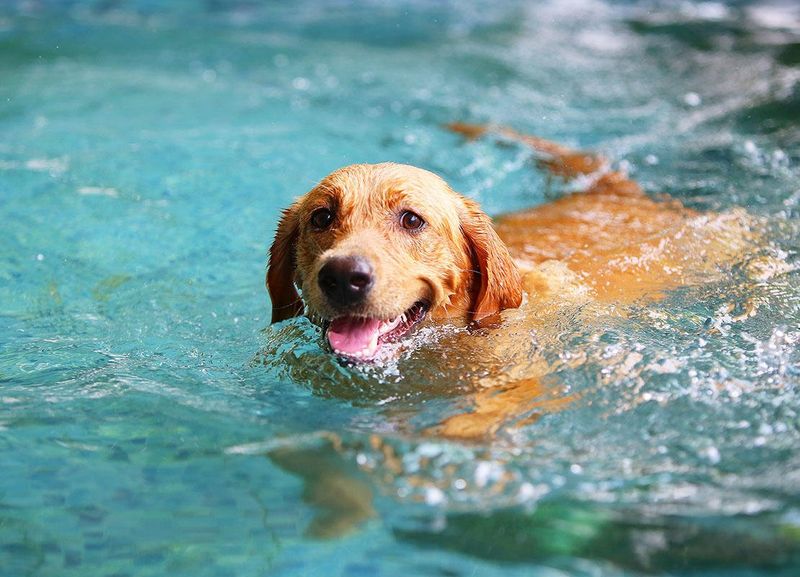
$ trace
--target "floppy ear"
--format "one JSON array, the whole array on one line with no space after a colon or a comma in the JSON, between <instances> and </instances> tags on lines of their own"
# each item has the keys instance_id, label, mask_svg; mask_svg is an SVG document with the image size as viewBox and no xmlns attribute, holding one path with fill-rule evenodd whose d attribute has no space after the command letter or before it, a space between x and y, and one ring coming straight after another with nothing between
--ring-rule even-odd
<instances>
[{"instance_id":1,"label":"floppy ear","mask_svg":"<svg viewBox=\"0 0 800 577\"><path fill-rule=\"evenodd\" d=\"M466 210L461 217L461 229L472 254L473 265L477 272L472 289L474 296L472 302L470 320L478 320L508 308L517 308L522 302L522 285L520 273L507 248L497 234L490 219L475 202L464 198Z\"/></svg>"},{"instance_id":2,"label":"floppy ear","mask_svg":"<svg viewBox=\"0 0 800 577\"><path fill-rule=\"evenodd\" d=\"M296 204L284 210L278 225L275 238L269 252L269 260L266 281L268 290L272 303L272 323L277 322L300 315L303 310L303 304L295 286L294 281L296 267L295 246L297 241L299 224L296 212Z\"/></svg>"}]
</instances>

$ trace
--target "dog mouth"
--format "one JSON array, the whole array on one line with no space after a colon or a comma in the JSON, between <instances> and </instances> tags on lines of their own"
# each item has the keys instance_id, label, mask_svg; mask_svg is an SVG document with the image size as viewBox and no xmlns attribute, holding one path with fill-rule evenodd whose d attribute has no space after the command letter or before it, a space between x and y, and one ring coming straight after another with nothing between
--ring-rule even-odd
<instances>
[{"instance_id":1,"label":"dog mouth","mask_svg":"<svg viewBox=\"0 0 800 577\"><path fill-rule=\"evenodd\" d=\"M388 320L359 316L343 316L333 319L328 326L326 332L326 338L335 354L351 359L370 360L377 354L381 344L397 341L408 333L412 328L423 320L429 309L429 303L422 301L418 301L413 306L397 317Z\"/></svg>"}]
</instances>

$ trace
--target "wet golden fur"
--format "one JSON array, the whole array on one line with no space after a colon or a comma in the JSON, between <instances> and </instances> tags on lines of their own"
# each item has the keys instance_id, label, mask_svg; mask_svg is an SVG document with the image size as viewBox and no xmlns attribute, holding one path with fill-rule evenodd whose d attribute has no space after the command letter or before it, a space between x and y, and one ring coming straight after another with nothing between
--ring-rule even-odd
<instances>
[{"instance_id":1,"label":"wet golden fur","mask_svg":"<svg viewBox=\"0 0 800 577\"><path fill-rule=\"evenodd\" d=\"M660 299L668 289L714 279L755 244L749 216L737 209L721 214L700 214L671 199L654 200L622 172L610 170L602 157L574 150L508 129L455 123L448 127L470 139L490 133L528 145L539 154L539 166L566 180L580 176L591 180L585 190L540 206L491 219L473 201L453 191L440 177L422 169L399 164L353 165L335 171L284 212L271 248L267 284L273 304L273 323L304 313L318 322L334 317L315 280L322 262L332 255L360 254L369 258L375 268L376 284L362 308L349 313L385 319L398 315L422 298L431 301L430 319L468 323L506 311L503 330L495 331L491 345L493 349L524 350L528 343L518 336L541 330L564 306L580 307L584 314L624 314L629 304ZM431 431L435 434L460 439L486 438L527 410L541 391L540 379L550 369L526 365L525 374L513 374L514 366L501 360L502 371L487 370L493 377L481 383L472 398L473 411L452 417ZM322 206L333 209L337 219L326 231L313 231L308 222L312 212ZM411 232L397 225L402 210L413 210L427 222L425 229ZM476 351L476 363L485 362L486 355Z\"/></svg>"},{"instance_id":2,"label":"wet golden fur","mask_svg":"<svg viewBox=\"0 0 800 577\"><path fill-rule=\"evenodd\" d=\"M605 315L624 315L632 303L659 300L668 289L716 279L753 248L757 234L751 231L752 220L742 209L720 214L700 214L671 199L653 200L622 172L609 170L603 158L509 130L457 123L449 128L471 139L490 133L528 145L540 154L539 165L561 178L589 177L587 189L537 207L490 220L475 203L453 191L440 177L421 169L397 164L353 165L334 172L284 212L272 247L267 282L273 305L273 323L304 313L304 306L294 284L301 288L309 316L322 320L333 316L315 283L321 262L330 255L364 254L375 264L377 283L360 314L388 318L398 314L423 297L432 301L431 318L465 323L501 313L486 340L467 336L452 340L452 346L475 348L466 354L482 370L467 399L468 410L454 414L422 434L468 442L492 440L500 429L528 424L543 413L557 411L574 399L542 383L551 370L543 358L530 355L530 334L545 338L563 310L577 311L574 322L590 322ZM353 529L373 513L370 488L339 465L330 467L318 456L302 449L272 452L271 457L283 467L303 477L310 500L321 512L309 531L318 536L335 536ZM308 222L311 212L322 205L333 208L338 220L325 232L309 230ZM416 234L397 226L398 214L411 209L425 219L429 226ZM401 411L401 423L409 417Z\"/></svg>"},{"instance_id":3,"label":"wet golden fur","mask_svg":"<svg viewBox=\"0 0 800 577\"><path fill-rule=\"evenodd\" d=\"M453 191L442 178L419 168L399 164L351 165L333 172L283 213L271 251L267 282L273 305L273 323L303 313L303 300L311 319L328 320L336 314L323 297L316 281L321 264L330 256L359 254L369 259L375 269L376 284L366 302L350 314L386 319L397 316L423 298L431 303L430 318L469 322L521 305L523 290L531 299L543 299L549 294L577 293L601 302L629 303L642 298L659 298L663 291L710 276L742 250L749 236L739 214L703 216L672 200L655 201L643 193L639 186L619 171L603 170L604 160L596 155L573 151L547 141L501 128L496 133L525 143L544 155L540 163L553 174L568 178L595 173L589 189L522 212L501 216L494 224L473 201ZM313 231L308 222L312 211L325 206L336 214L333 226L323 231ZM418 213L427 223L421 231L405 231L397 222L404 209ZM454 123L450 128L472 139L485 133L486 127Z\"/></svg>"}]
</instances>

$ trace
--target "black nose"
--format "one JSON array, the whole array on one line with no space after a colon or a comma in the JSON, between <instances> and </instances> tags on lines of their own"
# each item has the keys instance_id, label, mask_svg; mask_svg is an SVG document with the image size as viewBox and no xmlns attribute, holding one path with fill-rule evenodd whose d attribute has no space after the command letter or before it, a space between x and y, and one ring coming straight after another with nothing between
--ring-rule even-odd
<instances>
[{"instance_id":1,"label":"black nose","mask_svg":"<svg viewBox=\"0 0 800 577\"><path fill-rule=\"evenodd\" d=\"M344 257L332 257L320 270L318 276L318 284L327 298L335 305L344 306L357 304L364 299L372 287L374 280L372 267L368 261L361 257L355 256L348 256Z\"/></svg>"}]
</instances>

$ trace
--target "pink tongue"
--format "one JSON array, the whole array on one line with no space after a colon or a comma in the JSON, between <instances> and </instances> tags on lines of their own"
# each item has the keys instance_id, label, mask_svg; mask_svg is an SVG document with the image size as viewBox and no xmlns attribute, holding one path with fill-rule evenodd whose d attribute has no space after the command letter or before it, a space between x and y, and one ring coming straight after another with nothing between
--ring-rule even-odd
<instances>
[{"instance_id":1,"label":"pink tongue","mask_svg":"<svg viewBox=\"0 0 800 577\"><path fill-rule=\"evenodd\" d=\"M379 320L353 317L342 317L332 321L327 332L327 337L331 346L335 351L354 355L373 356L377 349L377 340L381 323Z\"/></svg>"}]
</instances>

